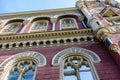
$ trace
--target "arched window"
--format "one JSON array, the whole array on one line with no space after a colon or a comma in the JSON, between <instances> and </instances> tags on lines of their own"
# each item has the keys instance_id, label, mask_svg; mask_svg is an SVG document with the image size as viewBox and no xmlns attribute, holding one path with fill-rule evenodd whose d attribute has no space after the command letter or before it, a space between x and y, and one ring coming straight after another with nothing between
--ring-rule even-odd
<instances>
[{"instance_id":1,"label":"arched window","mask_svg":"<svg viewBox=\"0 0 120 80\"><path fill-rule=\"evenodd\" d=\"M63 60L63 65L64 63L63 67L64 66L63 70L64 68L64 73L63 71L64 76L63 80L71 80L69 79L74 80L94 80L94 76L93 78L91 69L92 68L90 64L89 60L86 60L88 59L83 56L70 56L66 58Z\"/></svg>"},{"instance_id":2,"label":"arched window","mask_svg":"<svg viewBox=\"0 0 120 80\"><path fill-rule=\"evenodd\" d=\"M77 29L78 27L75 19L73 18L64 18L60 20L60 26L61 30L68 29Z\"/></svg>"},{"instance_id":3,"label":"arched window","mask_svg":"<svg viewBox=\"0 0 120 80\"><path fill-rule=\"evenodd\" d=\"M48 26L48 21L46 20L36 20L38 21L34 21L32 25L30 33L31 32L37 32L46 31Z\"/></svg>"},{"instance_id":4,"label":"arched window","mask_svg":"<svg viewBox=\"0 0 120 80\"><path fill-rule=\"evenodd\" d=\"M42 67L46 65L46 58L41 54L37 52L27 51L29 52L26 52L20 53L9 58L3 62L0 66L1 68L1 65L4 69L4 71L1 78L0 79L1 80L35 80L35 76L38 65L40 67Z\"/></svg>"},{"instance_id":5,"label":"arched window","mask_svg":"<svg viewBox=\"0 0 120 80\"><path fill-rule=\"evenodd\" d=\"M22 61L18 61L16 64L15 62L13 66L12 67L12 68L9 73L8 80L33 80L33 77L36 75L34 74L37 67L36 63L32 60L20 60Z\"/></svg>"},{"instance_id":6,"label":"arched window","mask_svg":"<svg viewBox=\"0 0 120 80\"><path fill-rule=\"evenodd\" d=\"M4 27L6 28L3 28L2 33L16 33L22 25L22 22L13 22L8 24Z\"/></svg>"},{"instance_id":7,"label":"arched window","mask_svg":"<svg viewBox=\"0 0 120 80\"><path fill-rule=\"evenodd\" d=\"M95 63L100 61L100 58L93 52L89 50L81 48L69 48L67 49L66 49L62 51L55 55L52 61L52 65L55 66L61 65L60 66L60 76L61 80L99 80L99 78L97 74L96 70L93 64L95 61Z\"/></svg>"}]
</instances>

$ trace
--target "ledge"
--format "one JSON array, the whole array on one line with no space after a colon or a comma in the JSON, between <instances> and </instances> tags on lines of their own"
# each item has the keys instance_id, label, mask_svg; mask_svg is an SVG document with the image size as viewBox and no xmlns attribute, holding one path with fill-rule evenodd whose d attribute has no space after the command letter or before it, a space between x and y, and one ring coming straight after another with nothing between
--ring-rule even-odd
<instances>
[{"instance_id":1,"label":"ledge","mask_svg":"<svg viewBox=\"0 0 120 80\"><path fill-rule=\"evenodd\" d=\"M0 42L4 42L9 41L11 42L14 41L12 42L17 41L30 40L31 38L31 40L35 39L33 40L38 39L48 38L55 37L69 36L70 36L74 35L72 36L77 35L90 34L92 34L94 32L90 29L83 29L79 30L75 30L61 31L47 32L35 33L31 33L17 34L12 35L14 34L1 34L0 37Z\"/></svg>"}]
</instances>

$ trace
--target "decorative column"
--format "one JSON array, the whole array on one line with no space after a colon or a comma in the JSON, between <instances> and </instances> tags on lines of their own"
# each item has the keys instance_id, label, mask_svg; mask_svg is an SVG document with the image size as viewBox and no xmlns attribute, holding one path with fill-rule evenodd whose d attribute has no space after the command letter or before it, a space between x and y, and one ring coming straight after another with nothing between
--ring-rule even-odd
<instances>
[{"instance_id":1,"label":"decorative column","mask_svg":"<svg viewBox=\"0 0 120 80\"><path fill-rule=\"evenodd\" d=\"M55 25L57 21L57 19L58 18L54 17L52 19L51 17L52 27L52 31L55 31Z\"/></svg>"},{"instance_id":2,"label":"decorative column","mask_svg":"<svg viewBox=\"0 0 120 80\"><path fill-rule=\"evenodd\" d=\"M100 22L90 14L90 13L87 9L85 5L84 5L82 0L78 0L76 4L76 7L81 10L86 17L87 17L88 21L88 25L90 25L90 26L94 31L100 28L101 26Z\"/></svg>"},{"instance_id":3,"label":"decorative column","mask_svg":"<svg viewBox=\"0 0 120 80\"><path fill-rule=\"evenodd\" d=\"M110 51L111 50L113 52L117 52L118 50L118 45L112 42L110 37L111 37L110 31L106 28L101 28L99 29L98 29L96 33L96 37L104 42L108 45Z\"/></svg>"}]
</instances>

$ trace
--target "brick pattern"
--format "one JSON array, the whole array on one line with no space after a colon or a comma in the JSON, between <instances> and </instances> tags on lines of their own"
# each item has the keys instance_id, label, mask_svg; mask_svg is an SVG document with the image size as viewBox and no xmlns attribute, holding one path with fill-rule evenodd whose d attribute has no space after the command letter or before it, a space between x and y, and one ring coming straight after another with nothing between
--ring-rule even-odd
<instances>
[{"instance_id":1,"label":"brick pattern","mask_svg":"<svg viewBox=\"0 0 120 80\"><path fill-rule=\"evenodd\" d=\"M52 59L57 52L58 54L58 52L67 48L74 47L83 48L91 50L97 54L98 54L102 61L100 63L96 63L95 66L97 71L100 78L100 80L120 80L120 75L119 77L120 71L118 67L113 59L110 54L106 47L104 47L103 43L97 43L95 44L79 44L68 46L70 45L62 46L50 47L42 48L30 49L18 50L0 51L0 63L4 62L3 61L11 56L21 52L28 51L34 51L39 52L45 56L47 60L47 65L45 67L39 68L37 69L36 80L60 80L59 77L60 77L60 73L59 73L60 71L59 66L55 67L54 68L51 64Z\"/></svg>"}]
</instances>

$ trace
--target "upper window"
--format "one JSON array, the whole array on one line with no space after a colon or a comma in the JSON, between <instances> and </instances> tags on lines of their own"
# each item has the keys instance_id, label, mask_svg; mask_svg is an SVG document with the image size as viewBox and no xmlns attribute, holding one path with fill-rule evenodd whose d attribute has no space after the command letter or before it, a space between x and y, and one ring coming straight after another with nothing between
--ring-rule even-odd
<instances>
[{"instance_id":1,"label":"upper window","mask_svg":"<svg viewBox=\"0 0 120 80\"><path fill-rule=\"evenodd\" d=\"M46 31L48 26L48 21L46 20L37 20L39 21L34 21L32 25L30 33L31 32L37 32Z\"/></svg>"},{"instance_id":2,"label":"upper window","mask_svg":"<svg viewBox=\"0 0 120 80\"><path fill-rule=\"evenodd\" d=\"M37 68L35 62L31 60L23 60L21 61L20 61L15 64L14 65L10 71L9 73L8 80L33 80L34 73L36 68Z\"/></svg>"},{"instance_id":3,"label":"upper window","mask_svg":"<svg viewBox=\"0 0 120 80\"><path fill-rule=\"evenodd\" d=\"M3 28L2 33L16 33L18 31L22 24L21 22L15 22L8 24L4 27L6 28Z\"/></svg>"},{"instance_id":4,"label":"upper window","mask_svg":"<svg viewBox=\"0 0 120 80\"><path fill-rule=\"evenodd\" d=\"M60 22L61 30L68 29L77 29L78 27L75 19L73 18L64 18L60 20Z\"/></svg>"}]
</instances>

